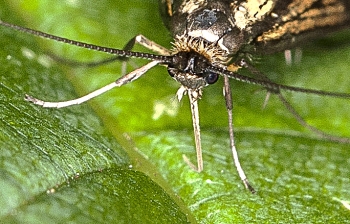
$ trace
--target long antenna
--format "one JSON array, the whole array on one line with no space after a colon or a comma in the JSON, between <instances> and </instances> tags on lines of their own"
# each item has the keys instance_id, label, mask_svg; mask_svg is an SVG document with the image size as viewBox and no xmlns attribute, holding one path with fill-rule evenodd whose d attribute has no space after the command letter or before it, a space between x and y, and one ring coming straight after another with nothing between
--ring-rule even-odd
<instances>
[{"instance_id":1,"label":"long antenna","mask_svg":"<svg viewBox=\"0 0 350 224\"><path fill-rule=\"evenodd\" d=\"M248 83L251 84L259 85L265 87L269 91L273 93L279 93L281 89L282 90L286 90L296 92L300 92L310 94L320 95L325 96L341 98L350 98L350 94L348 93L331 92L320 90L308 89L304 88L285 85L280 84L272 82L271 81L258 79L246 76L220 68L212 66L209 66L208 70L215 73L223 75L235 80Z\"/></svg>"},{"instance_id":2,"label":"long antenna","mask_svg":"<svg viewBox=\"0 0 350 224\"><path fill-rule=\"evenodd\" d=\"M23 27L5 22L0 19L0 25L7 27L26 33L32 34L36 36L53 40L88 49L107 53L124 57L128 57L139 58L150 60L155 60L160 62L160 64L169 64L173 63L175 55L169 56L152 54L148 53L138 52L123 50L95 45L83 42L68 39L28 28ZM262 86L266 88L272 92L278 93L281 89L295 92L299 92L312 94L342 98L350 98L350 94L344 93L331 92L319 90L308 89L297 87L290 86L274 83L270 81L257 79L250 77L238 74L238 73L228 71L228 70L212 66L209 66L207 69L212 72L223 75L225 75L232 79L239 81ZM245 67L245 64L242 64L242 67Z\"/></svg>"},{"instance_id":3,"label":"long antenna","mask_svg":"<svg viewBox=\"0 0 350 224\"><path fill-rule=\"evenodd\" d=\"M171 56L167 56L138 52L123 50L95 45L83 42L72 40L65 38L53 35L39 31L4 22L4 21L0 20L0 25L14 29L22 32L27 33L44 38L45 38L68 44L73 45L91 50L93 50L107 53L124 57L128 57L139 58L150 60L156 60L166 64L168 64L172 62L172 58Z\"/></svg>"},{"instance_id":4,"label":"long antenna","mask_svg":"<svg viewBox=\"0 0 350 224\"><path fill-rule=\"evenodd\" d=\"M4 22L0 20L0 25L26 33L87 49L103 52L123 57L129 57L145 59L151 61L145 65L121 77L114 82L107 85L84 96L76 99L60 102L46 102L30 96L26 94L26 100L45 107L65 107L82 103L103 93L115 87L119 87L135 80L139 78L143 75L150 69L159 64L167 65L171 68L172 67L180 73L187 75L190 73L183 68L183 63L188 63L187 59L182 53L188 52L181 52L170 55L171 52L163 49L157 51L160 55L112 48L94 45L57 36L31 29ZM193 74L201 78L205 72L210 72L224 76L224 92L229 121L229 126L230 142L234 163L237 169L239 176L247 189L252 193L256 193L254 189L250 184L240 164L237 151L234 140L232 105L232 96L229 82L229 78L239 81L262 86L269 92L277 94L284 105L302 125L316 133L329 139L341 142L350 142L345 138L339 138L330 136L307 124L283 97L280 90L286 90L296 92L343 98L350 98L350 94L346 93L341 93L295 87L279 84L272 82L266 77L256 72L253 66L249 66L243 59L236 64L247 69L253 74L258 75L258 79L247 76L241 75L235 72L228 71L225 66L219 67L213 66L208 59L200 57L202 62L200 72ZM190 98L192 116L197 156L197 166L191 163L185 155L184 160L195 170L199 172L203 170L203 163L200 132L198 106L197 101L199 99L198 95L202 88L189 85L187 92ZM179 100L182 95L178 94ZM153 44L145 44L150 46ZM198 55L193 56L198 57Z\"/></svg>"}]
</instances>

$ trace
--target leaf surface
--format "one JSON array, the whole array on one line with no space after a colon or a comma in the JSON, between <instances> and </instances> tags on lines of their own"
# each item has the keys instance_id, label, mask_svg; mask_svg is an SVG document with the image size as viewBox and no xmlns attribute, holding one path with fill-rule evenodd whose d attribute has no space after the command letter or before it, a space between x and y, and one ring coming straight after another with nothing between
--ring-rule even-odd
<instances>
[{"instance_id":1,"label":"leaf surface","mask_svg":"<svg viewBox=\"0 0 350 224\"><path fill-rule=\"evenodd\" d=\"M204 152L204 173L195 173L182 160L183 153L195 162L195 156L190 112L187 99L176 105L174 97L178 84L171 79L164 68L156 68L134 82L100 96L86 104L58 110L39 108L22 101L25 92L49 101L73 99L72 89L66 87L68 82L55 72L60 69L73 84L78 95L83 95L111 82L122 75L122 62L93 68L71 67L53 62L49 69L30 59L21 55L4 60L6 52L2 58L3 71L2 82L4 106L10 115L3 114L1 119L9 129L1 140L3 147L14 144L41 145L37 142L53 146L48 156L39 149L3 150L6 155L3 163L4 175L11 180L5 183L11 186L13 177L20 176L25 185L15 182L23 192L36 190L32 193L44 209L52 195L43 193L57 185L64 198L71 192L81 192L97 199L99 194L90 193L90 181L95 178L108 183L101 198L106 202L105 195L124 194L117 183L120 175L131 176L136 175L135 179L147 179L141 174L127 168L129 161L125 155L124 150L130 155L130 159L136 169L146 173L161 186L168 195L156 192L167 199L158 203L159 207L170 211L158 213L172 215L179 219L171 222L185 222L184 215L189 210L200 223L279 222L343 223L350 219L350 212L342 203L350 200L349 144L340 144L319 138L299 125L278 100L273 95L265 109L261 109L265 95L258 87L232 81L236 142L242 165L253 186L259 191L256 195L252 195L244 189L236 173L228 146L227 119L222 92L222 80L215 85L206 88L200 106L202 141ZM166 47L170 47L171 36L161 23L156 1L110 1L104 0L97 3L65 4L61 2L41 1L32 4L22 1L10 7L19 15L9 21L68 38L121 49L132 37L140 33ZM304 48L301 64L285 65L283 54L253 58L257 67L276 82L300 87L350 93L348 73L350 56L349 31L314 43ZM350 137L348 108L349 100L337 99L288 92L283 94L296 109L309 123L331 134ZM24 47L35 51L35 55L43 55L47 51L68 59L84 61L97 61L110 56L45 40L36 39L14 31L1 28L9 39L3 45L6 50L15 49L18 53ZM3 214L7 221L17 217L11 211L19 205L23 206L22 214L32 214L28 202L30 194L24 193L29 196L23 201L16 199L6 200L14 206ZM26 156L21 152L35 153L36 159L29 160L33 165L18 166ZM127 68L128 72L146 62L141 60L129 60ZM88 104L93 108L115 139L113 140L90 110ZM17 119L16 110L33 120L28 126L21 127L29 122ZM12 196L13 187L6 187L3 194ZM71 144L82 144L85 154ZM153 182L146 181L145 188L153 189ZM127 133L133 143L124 140L123 133ZM171 200L174 191L182 200ZM175 201L184 212L175 212ZM84 217L92 217L94 213L87 210ZM135 46L136 51L148 51L139 46ZM25 172L37 177L33 179L22 173ZM7 16L4 11L1 16L4 21ZM15 135L19 140L8 141ZM47 130L48 134L44 135L42 129ZM133 194L134 199L138 199L138 194ZM142 207L149 209L147 202ZM4 82L10 77L15 80ZM81 153L87 156L81 160ZM11 67L19 63L20 67ZM147 160L142 160L141 153ZM17 172L10 168L17 167ZM79 178L74 178L79 171ZM16 43L14 37L20 38Z\"/></svg>"}]
</instances>

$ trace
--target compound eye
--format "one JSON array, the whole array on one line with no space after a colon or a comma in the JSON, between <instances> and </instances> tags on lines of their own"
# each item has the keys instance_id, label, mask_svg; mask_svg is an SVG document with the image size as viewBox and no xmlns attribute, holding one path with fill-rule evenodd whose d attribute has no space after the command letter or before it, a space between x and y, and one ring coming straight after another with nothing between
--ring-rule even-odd
<instances>
[{"instance_id":1,"label":"compound eye","mask_svg":"<svg viewBox=\"0 0 350 224\"><path fill-rule=\"evenodd\" d=\"M215 73L211 72L205 72L204 75L205 75L205 79L208 84L214 84L218 79L219 75Z\"/></svg>"}]
</instances>

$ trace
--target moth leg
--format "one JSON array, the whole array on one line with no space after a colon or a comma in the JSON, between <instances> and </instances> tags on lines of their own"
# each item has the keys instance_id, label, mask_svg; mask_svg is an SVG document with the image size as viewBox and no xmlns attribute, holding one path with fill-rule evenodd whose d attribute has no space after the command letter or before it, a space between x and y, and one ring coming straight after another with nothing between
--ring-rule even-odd
<instances>
[{"instance_id":1,"label":"moth leg","mask_svg":"<svg viewBox=\"0 0 350 224\"><path fill-rule=\"evenodd\" d=\"M127 43L123 49L124 50L131 50L134 46L135 44L139 44L148 49L152 51L161 55L170 55L171 53L168 49L150 40L144 36L140 34L133 38Z\"/></svg>"},{"instance_id":2,"label":"moth leg","mask_svg":"<svg viewBox=\"0 0 350 224\"><path fill-rule=\"evenodd\" d=\"M294 63L297 64L301 62L302 55L302 51L301 48L296 48L294 51L294 60L293 62L292 51L290 50L289 49L284 51L285 61L288 66L290 66Z\"/></svg>"},{"instance_id":3,"label":"moth leg","mask_svg":"<svg viewBox=\"0 0 350 224\"><path fill-rule=\"evenodd\" d=\"M184 154L183 157L184 161L194 170L197 172L201 172L203 169L203 160L202 155L201 140L200 131L199 118L198 101L200 94L198 91L189 89L187 92L188 92L189 97L192 116L194 134L196 151L197 162L197 166L195 166Z\"/></svg>"},{"instance_id":4,"label":"moth leg","mask_svg":"<svg viewBox=\"0 0 350 224\"><path fill-rule=\"evenodd\" d=\"M160 61L153 61L121 77L115 81L82 97L67 101L55 102L49 102L38 99L28 95L24 96L26 100L42 107L57 108L67 107L73 105L80 104L100 95L116 87L118 87L122 86L139 78L143 75L150 69L160 63L158 62Z\"/></svg>"},{"instance_id":5,"label":"moth leg","mask_svg":"<svg viewBox=\"0 0 350 224\"><path fill-rule=\"evenodd\" d=\"M169 16L172 16L173 15L172 10L172 8L173 0L165 0L166 2L167 12Z\"/></svg>"},{"instance_id":6,"label":"moth leg","mask_svg":"<svg viewBox=\"0 0 350 224\"><path fill-rule=\"evenodd\" d=\"M299 64L301 62L302 58L302 49L298 47L295 49L294 62L294 63Z\"/></svg>"},{"instance_id":7,"label":"moth leg","mask_svg":"<svg viewBox=\"0 0 350 224\"><path fill-rule=\"evenodd\" d=\"M170 55L171 53L169 50L162 46L150 40L141 34L139 34L131 39L124 47L123 50L127 50L128 51L132 50L136 43L152 51L161 55ZM125 74L126 72L127 60L128 62L129 58L119 56L117 59L123 61L122 66L122 74Z\"/></svg>"},{"instance_id":8,"label":"moth leg","mask_svg":"<svg viewBox=\"0 0 350 224\"><path fill-rule=\"evenodd\" d=\"M301 116L293 107L284 97L281 93L278 93L278 96L280 100L287 109L294 117L298 122L301 125L317 135L321 137L335 142L344 143L350 143L350 139L345 137L341 137L332 135L325 132L307 123Z\"/></svg>"},{"instance_id":9,"label":"moth leg","mask_svg":"<svg viewBox=\"0 0 350 224\"><path fill-rule=\"evenodd\" d=\"M124 60L124 59L118 56L111 57L106 59L95 61L80 61L72 59L68 59L55 54L51 52L46 52L46 56L47 55L52 59L57 62L61 63L61 64L73 67L95 67L110 63L114 62L118 60Z\"/></svg>"},{"instance_id":10,"label":"moth leg","mask_svg":"<svg viewBox=\"0 0 350 224\"><path fill-rule=\"evenodd\" d=\"M235 165L240 178L242 181L246 189L248 189L253 195L256 191L255 190L250 184L248 180L240 163L234 139L233 120L233 111L232 113L233 108L232 99L232 95L228 76L224 76L224 93L227 111L228 113L229 131L230 141L230 145L232 153L233 159Z\"/></svg>"},{"instance_id":11,"label":"moth leg","mask_svg":"<svg viewBox=\"0 0 350 224\"><path fill-rule=\"evenodd\" d=\"M277 95L287 110L290 112L300 125L309 130L318 136L322 138L341 143L350 143L350 138L335 136L327 133L307 123L305 120L294 108L285 98L279 90L278 91L274 90L269 90L267 87L268 95L272 93ZM243 58L240 62L240 66L247 68L251 73L259 78L259 79L271 82L269 78L254 67L246 62ZM266 99L264 104L265 105L266 103Z\"/></svg>"}]
</instances>

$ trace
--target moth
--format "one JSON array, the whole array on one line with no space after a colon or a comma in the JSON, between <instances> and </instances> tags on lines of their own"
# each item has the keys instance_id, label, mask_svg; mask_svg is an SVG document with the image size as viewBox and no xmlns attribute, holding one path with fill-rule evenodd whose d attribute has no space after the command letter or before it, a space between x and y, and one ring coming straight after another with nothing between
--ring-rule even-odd
<instances>
[{"instance_id":1,"label":"moth","mask_svg":"<svg viewBox=\"0 0 350 224\"><path fill-rule=\"evenodd\" d=\"M203 163L199 120L198 101L202 96L204 87L216 83L220 77L224 79L224 95L228 116L230 143L234 164L241 179L246 189L253 193L255 192L240 164L234 138L232 106L232 96L230 84L230 79L261 86L270 94L275 94L296 119L300 123L323 137L342 142L350 142L349 139L329 135L307 124L287 100L283 97L283 91L292 91L331 97L350 98L350 94L308 89L283 85L272 82L267 76L254 67L254 63L251 56L277 52L290 49L315 36L348 27L350 23L350 3L345 0L313 0L307 1L293 0L159 0L160 12L174 39L172 49L165 48L141 35L136 36L130 40L124 49L116 49L90 44L61 37L35 30L0 21L0 25L6 27L45 38L92 50L104 52L115 55L119 58L137 58L146 59L150 62L119 78L114 82L86 95L76 99L62 102L47 102L28 95L25 96L26 100L41 106L60 108L82 103L103 93L113 88L122 86L139 78L156 65L166 66L170 76L179 83L180 87L176 94L180 101L184 95L188 95L191 107L197 161L195 166L185 155L184 160L194 170L200 173L203 169ZM154 54L130 51L135 44L140 44L156 53ZM251 76L246 76L239 73L243 69L248 70Z\"/></svg>"}]
</instances>

